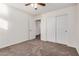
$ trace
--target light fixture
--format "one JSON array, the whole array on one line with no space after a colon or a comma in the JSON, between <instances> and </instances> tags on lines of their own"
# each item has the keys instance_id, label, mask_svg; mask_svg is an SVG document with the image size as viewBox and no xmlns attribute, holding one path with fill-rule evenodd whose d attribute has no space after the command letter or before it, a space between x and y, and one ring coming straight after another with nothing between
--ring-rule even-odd
<instances>
[{"instance_id":1,"label":"light fixture","mask_svg":"<svg viewBox=\"0 0 79 59\"><path fill-rule=\"evenodd\" d=\"M38 6L37 4L38 3L32 3L31 5L36 11Z\"/></svg>"},{"instance_id":2,"label":"light fixture","mask_svg":"<svg viewBox=\"0 0 79 59\"><path fill-rule=\"evenodd\" d=\"M39 6L46 6L46 4L44 3L28 3L24 5L26 6L30 5L31 6L36 10L37 10Z\"/></svg>"}]
</instances>

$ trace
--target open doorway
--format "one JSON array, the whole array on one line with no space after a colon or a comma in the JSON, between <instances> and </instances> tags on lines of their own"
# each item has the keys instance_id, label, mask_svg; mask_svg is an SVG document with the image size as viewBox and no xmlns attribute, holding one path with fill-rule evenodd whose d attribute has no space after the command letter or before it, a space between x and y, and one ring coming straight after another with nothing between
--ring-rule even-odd
<instances>
[{"instance_id":1,"label":"open doorway","mask_svg":"<svg viewBox=\"0 0 79 59\"><path fill-rule=\"evenodd\" d=\"M41 21L40 19L38 20L36 20L36 39L40 40L41 33L40 29L41 29L40 25Z\"/></svg>"}]
</instances>

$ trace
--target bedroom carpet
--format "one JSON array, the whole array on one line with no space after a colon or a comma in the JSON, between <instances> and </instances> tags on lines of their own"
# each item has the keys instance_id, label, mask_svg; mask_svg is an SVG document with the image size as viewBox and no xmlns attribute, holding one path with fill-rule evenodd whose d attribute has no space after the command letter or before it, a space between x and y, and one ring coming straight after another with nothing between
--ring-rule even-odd
<instances>
[{"instance_id":1,"label":"bedroom carpet","mask_svg":"<svg viewBox=\"0 0 79 59\"><path fill-rule=\"evenodd\" d=\"M0 49L0 56L78 56L77 50L75 48L67 46L68 45L65 45L57 43L45 41L40 41L42 40L33 39L35 40L31 40L27 41L17 44L4 48Z\"/></svg>"}]
</instances>

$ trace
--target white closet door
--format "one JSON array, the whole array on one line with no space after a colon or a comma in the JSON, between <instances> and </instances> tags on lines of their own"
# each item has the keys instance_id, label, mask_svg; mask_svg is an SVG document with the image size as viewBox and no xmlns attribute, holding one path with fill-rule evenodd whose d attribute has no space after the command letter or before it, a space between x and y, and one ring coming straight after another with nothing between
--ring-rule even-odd
<instances>
[{"instance_id":1,"label":"white closet door","mask_svg":"<svg viewBox=\"0 0 79 59\"><path fill-rule=\"evenodd\" d=\"M55 17L48 17L47 20L47 35L46 38L47 36L47 41L55 42Z\"/></svg>"},{"instance_id":2,"label":"white closet door","mask_svg":"<svg viewBox=\"0 0 79 59\"><path fill-rule=\"evenodd\" d=\"M46 39L47 35L47 30L46 26L47 28L46 22L47 24L46 19L47 21L46 17L42 17L41 20L40 27L41 25L41 40L46 41L47 41L47 37Z\"/></svg>"},{"instance_id":3,"label":"white closet door","mask_svg":"<svg viewBox=\"0 0 79 59\"><path fill-rule=\"evenodd\" d=\"M69 18L68 20L68 15L60 15L62 16L57 16L56 19L56 32L55 30L56 34L56 42L60 43L64 43L64 45L69 38L69 33L68 22Z\"/></svg>"}]
</instances>

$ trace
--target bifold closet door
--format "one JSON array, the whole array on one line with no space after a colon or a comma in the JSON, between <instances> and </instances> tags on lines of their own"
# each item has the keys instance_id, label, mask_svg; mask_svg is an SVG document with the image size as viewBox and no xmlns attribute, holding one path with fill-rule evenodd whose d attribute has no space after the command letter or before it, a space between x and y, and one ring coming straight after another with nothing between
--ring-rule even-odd
<instances>
[{"instance_id":1,"label":"bifold closet door","mask_svg":"<svg viewBox=\"0 0 79 59\"><path fill-rule=\"evenodd\" d=\"M58 15L60 16L56 16L56 25L55 23L56 28L55 33L55 38L56 42L60 43L64 43L64 45L69 38L69 29L68 25L69 27L68 22L69 18L68 20L68 15Z\"/></svg>"},{"instance_id":2,"label":"bifold closet door","mask_svg":"<svg viewBox=\"0 0 79 59\"><path fill-rule=\"evenodd\" d=\"M49 17L45 20L47 20L46 26L47 24L46 35L47 41L54 42L55 42L55 17Z\"/></svg>"}]
</instances>

